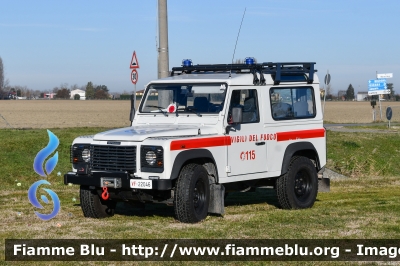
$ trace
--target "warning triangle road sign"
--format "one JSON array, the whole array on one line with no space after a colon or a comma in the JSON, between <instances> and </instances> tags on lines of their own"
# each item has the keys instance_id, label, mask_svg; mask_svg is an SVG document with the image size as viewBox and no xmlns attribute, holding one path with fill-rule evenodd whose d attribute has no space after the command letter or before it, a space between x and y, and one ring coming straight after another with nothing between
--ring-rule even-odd
<instances>
[{"instance_id":1,"label":"warning triangle road sign","mask_svg":"<svg viewBox=\"0 0 400 266\"><path fill-rule=\"evenodd\" d=\"M139 64L137 58L136 53L134 50L132 57L132 59L130 65L130 69L134 69L139 68Z\"/></svg>"}]
</instances>

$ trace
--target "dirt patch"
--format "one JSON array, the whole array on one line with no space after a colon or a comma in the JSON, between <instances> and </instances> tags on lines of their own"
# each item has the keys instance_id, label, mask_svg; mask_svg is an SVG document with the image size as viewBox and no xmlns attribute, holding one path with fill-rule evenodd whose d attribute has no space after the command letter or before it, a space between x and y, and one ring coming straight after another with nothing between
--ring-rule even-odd
<instances>
[{"instance_id":1,"label":"dirt patch","mask_svg":"<svg viewBox=\"0 0 400 266\"><path fill-rule=\"evenodd\" d=\"M13 100L9 101L0 101L0 128L57 128L80 127L122 127L130 125L129 117L130 105L130 101L85 101L63 100Z\"/></svg>"},{"instance_id":2,"label":"dirt patch","mask_svg":"<svg viewBox=\"0 0 400 266\"><path fill-rule=\"evenodd\" d=\"M372 113L373 109L368 101L358 102L347 102L340 101L336 102L326 102L325 108L324 121L328 121L334 123L369 123L373 122L373 118ZM391 121L396 122L400 122L400 102L389 102L385 101L381 103L382 107L382 121L387 122L386 115L386 109L389 105L392 108L393 114ZM380 116L379 103L375 108L376 115L376 119L379 120Z\"/></svg>"}]
</instances>

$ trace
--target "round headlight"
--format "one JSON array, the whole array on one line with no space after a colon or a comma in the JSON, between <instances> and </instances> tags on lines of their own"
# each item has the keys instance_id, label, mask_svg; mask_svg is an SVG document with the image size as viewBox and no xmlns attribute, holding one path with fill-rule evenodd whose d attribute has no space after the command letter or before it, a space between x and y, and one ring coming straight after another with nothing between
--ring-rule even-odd
<instances>
[{"instance_id":1,"label":"round headlight","mask_svg":"<svg viewBox=\"0 0 400 266\"><path fill-rule=\"evenodd\" d=\"M150 165L154 165L156 162L156 155L154 151L147 151L145 158L147 163Z\"/></svg>"},{"instance_id":2,"label":"round headlight","mask_svg":"<svg viewBox=\"0 0 400 266\"><path fill-rule=\"evenodd\" d=\"M90 158L90 150L88 149L84 149L82 152L82 158L85 162L89 162Z\"/></svg>"}]
</instances>

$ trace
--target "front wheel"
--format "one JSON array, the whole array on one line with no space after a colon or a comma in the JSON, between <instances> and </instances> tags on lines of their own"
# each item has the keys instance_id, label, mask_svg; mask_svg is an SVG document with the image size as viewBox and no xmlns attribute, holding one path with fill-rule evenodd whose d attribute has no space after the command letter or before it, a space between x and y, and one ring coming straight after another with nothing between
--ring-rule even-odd
<instances>
[{"instance_id":1,"label":"front wheel","mask_svg":"<svg viewBox=\"0 0 400 266\"><path fill-rule=\"evenodd\" d=\"M194 164L188 164L182 168L175 187L174 200L174 209L176 218L181 222L188 223L196 223L206 218L208 212L210 192L208 174L206 170L202 165Z\"/></svg>"},{"instance_id":2,"label":"front wheel","mask_svg":"<svg viewBox=\"0 0 400 266\"><path fill-rule=\"evenodd\" d=\"M107 201L102 200L96 190L87 188L86 186L80 186L80 201L82 210L85 217L96 218L103 218L110 217L114 215L115 208L117 203L109 200Z\"/></svg>"},{"instance_id":3,"label":"front wheel","mask_svg":"<svg viewBox=\"0 0 400 266\"><path fill-rule=\"evenodd\" d=\"M276 190L279 203L283 209L303 209L312 207L316 199L318 191L318 176L314 165L311 160L305 157L294 157L291 161L289 168L286 174L277 179L276 184Z\"/></svg>"}]
</instances>

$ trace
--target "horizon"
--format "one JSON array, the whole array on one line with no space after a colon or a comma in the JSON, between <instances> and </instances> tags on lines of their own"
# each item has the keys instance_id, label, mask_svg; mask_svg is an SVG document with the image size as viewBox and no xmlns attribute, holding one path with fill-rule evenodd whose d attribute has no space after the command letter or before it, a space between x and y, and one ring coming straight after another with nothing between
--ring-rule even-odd
<instances>
[{"instance_id":1,"label":"horizon","mask_svg":"<svg viewBox=\"0 0 400 266\"><path fill-rule=\"evenodd\" d=\"M278 1L254 1L247 3L238 0L223 2L205 0L201 2L168 2L169 68L180 66L183 59L192 59L193 64L229 64L233 60L242 60L246 57L254 57L260 62L316 62L317 74L321 83L320 87L324 89L323 80L328 70L332 77L331 83L333 95L347 88L351 83L356 93L368 90L368 80L376 78L376 74L393 73L393 78L386 80L392 84L397 95L400 89L396 91L397 75L400 69L400 55L397 48L400 36L396 27L400 21L396 12L400 9L400 2L393 0L379 1L375 0L363 1L324 1L308 0L299 2L294 0ZM122 1L117 4L104 1L64 2L18 0L6 3L0 11L0 35L5 36L0 44L0 56L3 60L5 80L9 79L9 85L27 87L33 90L48 91L63 84L85 86L88 82L107 86L111 93L133 92L134 86L130 80L130 70L128 66L135 50L139 61L137 91L142 90L147 83L157 78L157 1ZM239 37L238 32L245 7L245 14ZM234 57L233 55L237 37L238 41Z\"/></svg>"}]
</instances>

